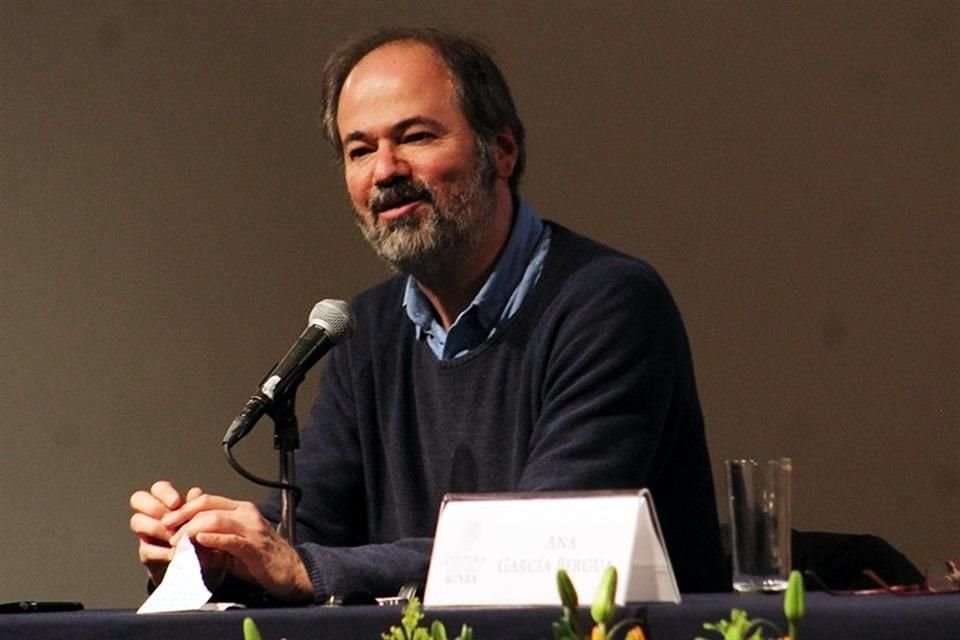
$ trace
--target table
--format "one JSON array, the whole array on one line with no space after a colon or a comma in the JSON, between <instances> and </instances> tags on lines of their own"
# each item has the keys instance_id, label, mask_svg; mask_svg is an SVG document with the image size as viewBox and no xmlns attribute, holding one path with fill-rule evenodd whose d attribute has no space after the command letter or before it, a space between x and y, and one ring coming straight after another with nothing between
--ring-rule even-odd
<instances>
[{"instance_id":1,"label":"table","mask_svg":"<svg viewBox=\"0 0 960 640\"><path fill-rule=\"evenodd\" d=\"M138 616L128 610L91 610L67 613L0 614L0 640L85 640L92 639L145 640L242 639L242 619L248 615L255 619L265 640L379 640L381 633L400 621L399 607L353 606L262 609L219 612L195 612ZM955 640L960 638L960 594L913 596L878 595L872 596L833 596L823 593L807 594L807 616L801 628L801 639L894 639ZM630 605L620 609L619 614L646 618L649 640L692 640L697 637L719 637L702 629L702 623L728 617L731 607L744 608L753 618L762 617L783 624L781 597L760 595L704 594L685 596L681 605L664 604ZM473 627L476 640L552 640L550 623L559 617L559 606L505 609L475 608L428 610L426 620L442 619L452 638L464 622Z\"/></svg>"}]
</instances>

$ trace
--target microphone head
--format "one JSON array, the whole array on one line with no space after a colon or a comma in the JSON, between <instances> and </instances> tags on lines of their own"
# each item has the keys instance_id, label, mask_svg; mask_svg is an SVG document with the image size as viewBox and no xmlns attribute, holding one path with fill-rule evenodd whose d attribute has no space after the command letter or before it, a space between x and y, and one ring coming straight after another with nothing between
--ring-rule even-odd
<instances>
[{"instance_id":1,"label":"microphone head","mask_svg":"<svg viewBox=\"0 0 960 640\"><path fill-rule=\"evenodd\" d=\"M324 329L328 337L335 344L351 336L354 328L354 320L347 302L341 300L325 299L316 304L309 315L309 324L319 326Z\"/></svg>"}]
</instances>

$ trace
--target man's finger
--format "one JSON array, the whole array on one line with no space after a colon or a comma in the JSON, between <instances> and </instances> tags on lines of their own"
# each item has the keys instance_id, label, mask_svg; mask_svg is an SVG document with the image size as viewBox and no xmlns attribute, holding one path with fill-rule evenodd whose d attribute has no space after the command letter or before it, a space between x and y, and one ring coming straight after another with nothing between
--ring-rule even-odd
<instances>
[{"instance_id":1,"label":"man's finger","mask_svg":"<svg viewBox=\"0 0 960 640\"><path fill-rule=\"evenodd\" d=\"M175 535L169 540L174 547L184 536L196 540L199 533L216 533L233 534L243 536L250 534L250 524L237 510L208 510L202 511L178 528Z\"/></svg>"},{"instance_id":2,"label":"man's finger","mask_svg":"<svg viewBox=\"0 0 960 640\"><path fill-rule=\"evenodd\" d=\"M161 519L164 525L172 529L177 528L196 517L201 512L216 510L224 510L228 511L237 509L241 503L224 497L201 493L195 498L187 502L177 510L164 515Z\"/></svg>"},{"instance_id":3,"label":"man's finger","mask_svg":"<svg viewBox=\"0 0 960 640\"><path fill-rule=\"evenodd\" d=\"M135 513L131 516L130 523L131 530L141 538L149 538L164 544L167 544L173 532L165 526L158 520L142 513Z\"/></svg>"},{"instance_id":4,"label":"man's finger","mask_svg":"<svg viewBox=\"0 0 960 640\"><path fill-rule=\"evenodd\" d=\"M171 562L174 550L168 546L164 545L153 544L147 540L141 539L138 551L140 562L143 564L149 563L154 564L165 564Z\"/></svg>"},{"instance_id":5,"label":"man's finger","mask_svg":"<svg viewBox=\"0 0 960 640\"><path fill-rule=\"evenodd\" d=\"M158 520L165 514L169 512L169 508L157 499L156 497L149 493L141 490L131 495L129 502L130 506L133 511L145 514L153 518Z\"/></svg>"},{"instance_id":6,"label":"man's finger","mask_svg":"<svg viewBox=\"0 0 960 640\"><path fill-rule=\"evenodd\" d=\"M183 499L181 495L169 481L162 480L156 482L151 486L150 493L155 497L169 509L178 509L183 503Z\"/></svg>"}]
</instances>

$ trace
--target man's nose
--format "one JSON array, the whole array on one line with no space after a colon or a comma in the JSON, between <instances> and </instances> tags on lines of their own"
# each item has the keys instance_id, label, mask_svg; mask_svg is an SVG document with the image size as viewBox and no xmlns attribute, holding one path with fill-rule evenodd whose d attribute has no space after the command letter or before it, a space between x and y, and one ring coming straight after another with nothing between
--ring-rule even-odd
<instances>
[{"instance_id":1,"label":"man's nose","mask_svg":"<svg viewBox=\"0 0 960 640\"><path fill-rule=\"evenodd\" d=\"M376 154L373 177L375 184L379 185L391 182L400 177L406 177L410 175L409 167L403 158L398 155L395 148L390 145L383 145L377 149Z\"/></svg>"}]
</instances>

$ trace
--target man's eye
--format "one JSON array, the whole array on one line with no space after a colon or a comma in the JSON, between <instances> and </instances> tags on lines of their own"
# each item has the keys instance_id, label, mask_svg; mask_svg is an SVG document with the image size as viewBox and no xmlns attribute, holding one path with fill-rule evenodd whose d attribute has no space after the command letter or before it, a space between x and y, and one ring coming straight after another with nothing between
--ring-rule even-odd
<instances>
[{"instance_id":1,"label":"man's eye","mask_svg":"<svg viewBox=\"0 0 960 640\"><path fill-rule=\"evenodd\" d=\"M433 133L426 131L417 131L406 134L403 138L403 142L408 143L412 143L421 142L434 139L436 137Z\"/></svg>"},{"instance_id":2,"label":"man's eye","mask_svg":"<svg viewBox=\"0 0 960 640\"><path fill-rule=\"evenodd\" d=\"M370 149L366 147L355 147L347 150L347 155L351 160L355 160L361 158L366 155L370 153Z\"/></svg>"}]
</instances>

